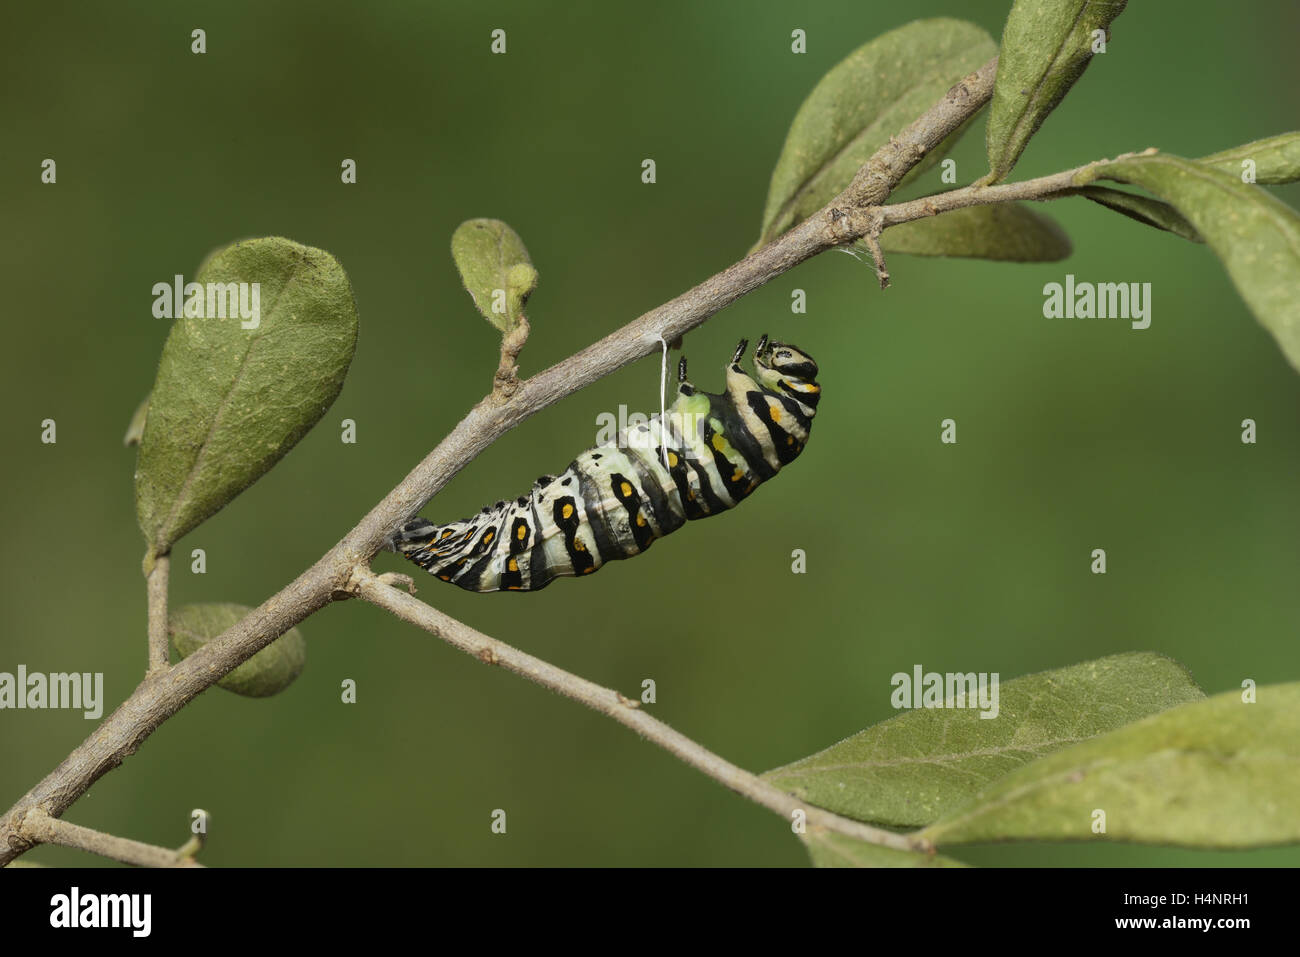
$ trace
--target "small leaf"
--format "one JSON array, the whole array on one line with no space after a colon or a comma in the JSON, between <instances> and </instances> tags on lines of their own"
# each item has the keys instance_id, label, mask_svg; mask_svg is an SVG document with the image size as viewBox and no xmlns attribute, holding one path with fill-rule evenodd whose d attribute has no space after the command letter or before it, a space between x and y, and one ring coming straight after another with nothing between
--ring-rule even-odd
<instances>
[{"instance_id":1,"label":"small leaf","mask_svg":"<svg viewBox=\"0 0 1300 957\"><path fill-rule=\"evenodd\" d=\"M810 803L862 821L895 826L925 825L967 802L982 787L1054 750L1203 695L1183 667L1172 660L1152 653L1128 653L1015 679L1000 684L998 717L984 720L976 708L919 709L905 712L861 732L821 752L763 775L768 781Z\"/></svg>"},{"instance_id":2,"label":"small leaf","mask_svg":"<svg viewBox=\"0 0 1300 957\"><path fill-rule=\"evenodd\" d=\"M236 243L212 257L195 280L210 293L214 284L246 284L248 310L256 318L175 318L164 346L140 448L135 481L137 517L153 554L164 554L175 541L232 500L286 454L324 414L340 391L355 348L358 321L351 286L343 269L330 254L279 237ZM253 283L258 284L257 309L253 309Z\"/></svg>"},{"instance_id":3,"label":"small leaf","mask_svg":"<svg viewBox=\"0 0 1300 957\"><path fill-rule=\"evenodd\" d=\"M500 220L488 219L474 219L461 223L452 236L452 254L463 283L481 314L504 334L517 327L523 312L523 307L538 283L538 274L521 239L510 226Z\"/></svg>"},{"instance_id":4,"label":"small leaf","mask_svg":"<svg viewBox=\"0 0 1300 957\"><path fill-rule=\"evenodd\" d=\"M291 629L216 682L218 686L247 697L266 697L276 694L289 686L304 669L306 656L306 643L298 628ZM168 624L169 635L179 657L183 659L242 620L253 609L233 603L209 603L183 606L170 612Z\"/></svg>"},{"instance_id":5,"label":"small leaf","mask_svg":"<svg viewBox=\"0 0 1300 957\"><path fill-rule=\"evenodd\" d=\"M1289 362L1300 370L1300 215L1260 187L1242 183L1238 177L1171 154L1149 153L1089 167L1075 182L1081 186L1099 177L1137 185L1173 205L1190 222L1222 262L1243 300L1266 329L1275 337Z\"/></svg>"},{"instance_id":6,"label":"small leaf","mask_svg":"<svg viewBox=\"0 0 1300 957\"><path fill-rule=\"evenodd\" d=\"M963 21L942 18L916 21L882 35L863 45L831 69L819 82L800 107L792 123L772 176L763 217L760 245L814 213L850 184L857 170L893 136L942 98L956 82L992 58L997 46L983 29ZM957 130L912 169L911 177L938 161L963 130Z\"/></svg>"},{"instance_id":7,"label":"small leaf","mask_svg":"<svg viewBox=\"0 0 1300 957\"><path fill-rule=\"evenodd\" d=\"M1247 159L1255 162L1254 174L1256 183L1273 185L1293 182L1300 179L1300 132L1289 132L1253 142L1201 158L1197 162L1229 173L1240 178L1244 170L1242 163Z\"/></svg>"},{"instance_id":8,"label":"small leaf","mask_svg":"<svg viewBox=\"0 0 1300 957\"><path fill-rule=\"evenodd\" d=\"M1193 226L1174 208L1166 203L1148 197L1106 187L1086 186L1079 193L1092 201L1147 225L1176 234L1192 242L1203 243L1203 239Z\"/></svg>"},{"instance_id":9,"label":"small leaf","mask_svg":"<svg viewBox=\"0 0 1300 957\"><path fill-rule=\"evenodd\" d=\"M1031 137L1086 69L1093 56L1094 31L1107 29L1112 20L1122 12L1128 0L1017 0L1010 12L1004 29L986 136L990 172L980 182L987 184L999 181L1013 168Z\"/></svg>"},{"instance_id":10,"label":"small leaf","mask_svg":"<svg viewBox=\"0 0 1300 957\"><path fill-rule=\"evenodd\" d=\"M927 256L943 256L1026 262L1052 262L1066 258L1072 249L1068 236L1055 221L1024 206L1012 203L957 208L926 219L916 220L890 227L881 233L880 242L884 251Z\"/></svg>"},{"instance_id":11,"label":"small leaf","mask_svg":"<svg viewBox=\"0 0 1300 957\"><path fill-rule=\"evenodd\" d=\"M818 829L801 836L815 867L893 868L941 868L970 866L958 860L940 855L908 852L860 841L842 834Z\"/></svg>"},{"instance_id":12,"label":"small leaf","mask_svg":"<svg viewBox=\"0 0 1300 957\"><path fill-rule=\"evenodd\" d=\"M150 397L146 396L140 403L133 414L123 440L124 447L139 446L144 431L149 405Z\"/></svg>"},{"instance_id":13,"label":"small leaf","mask_svg":"<svg viewBox=\"0 0 1300 957\"><path fill-rule=\"evenodd\" d=\"M936 843L949 844L1024 839L1053 840L1100 839L1210 848L1247 848L1300 841L1300 683L1260 687L1256 703L1243 703L1239 689L1178 707L1053 754L1000 779L921 834ZM1092 833L1097 810L1105 813L1105 834Z\"/></svg>"}]
</instances>

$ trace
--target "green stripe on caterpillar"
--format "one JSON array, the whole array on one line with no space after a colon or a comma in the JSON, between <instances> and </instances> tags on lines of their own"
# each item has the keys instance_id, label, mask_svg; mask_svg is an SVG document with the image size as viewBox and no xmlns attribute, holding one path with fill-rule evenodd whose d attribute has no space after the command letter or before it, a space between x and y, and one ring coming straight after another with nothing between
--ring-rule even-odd
<instances>
[{"instance_id":1,"label":"green stripe on caterpillar","mask_svg":"<svg viewBox=\"0 0 1300 957\"><path fill-rule=\"evenodd\" d=\"M749 343L742 339L726 369L726 389L720 394L700 392L687 381L685 357L679 365L677 394L663 421L658 417L621 433L615 441L581 453L560 476L541 476L527 495L486 507L475 517L440 525L418 518L404 525L391 539L391 547L438 578L477 592L540 590L557 577L591 575L609 561L634 557L687 522L731 509L798 456L807 443L820 396L815 360L793 345L770 341L764 334L754 353L755 377L746 374L739 365Z\"/></svg>"}]
</instances>

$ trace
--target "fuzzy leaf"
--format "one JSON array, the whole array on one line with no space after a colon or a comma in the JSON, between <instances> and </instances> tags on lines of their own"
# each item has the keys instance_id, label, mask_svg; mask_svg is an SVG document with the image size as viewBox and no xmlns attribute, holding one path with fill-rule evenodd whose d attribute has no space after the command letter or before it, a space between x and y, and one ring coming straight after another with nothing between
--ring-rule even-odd
<instances>
[{"instance_id":1,"label":"fuzzy leaf","mask_svg":"<svg viewBox=\"0 0 1300 957\"><path fill-rule=\"evenodd\" d=\"M1082 74L1093 57L1094 31L1107 29L1111 21L1123 11L1127 0L1017 0L1010 12L1004 29L986 136L990 173L981 181L986 184L1000 181L1014 166L1031 137Z\"/></svg>"},{"instance_id":2,"label":"fuzzy leaf","mask_svg":"<svg viewBox=\"0 0 1300 957\"><path fill-rule=\"evenodd\" d=\"M926 256L941 256L1027 262L1051 262L1066 258L1072 250L1068 236L1055 221L1022 205L1010 203L957 208L932 217L892 226L881 233L880 242L884 251Z\"/></svg>"},{"instance_id":3,"label":"fuzzy leaf","mask_svg":"<svg viewBox=\"0 0 1300 957\"><path fill-rule=\"evenodd\" d=\"M306 643L298 628L292 628L286 633L219 680L218 686L244 696L265 698L286 689L304 669L306 656ZM209 641L219 636L246 616L253 609L233 603L210 603L183 606L172 611L167 622L172 645L181 659L186 658Z\"/></svg>"},{"instance_id":4,"label":"fuzzy leaf","mask_svg":"<svg viewBox=\"0 0 1300 957\"><path fill-rule=\"evenodd\" d=\"M816 830L801 837L815 867L893 868L931 868L968 867L965 863L949 857L907 852L868 843L829 831Z\"/></svg>"},{"instance_id":5,"label":"fuzzy leaf","mask_svg":"<svg viewBox=\"0 0 1300 957\"><path fill-rule=\"evenodd\" d=\"M528 297L537 286L538 274L520 237L503 221L491 219L472 219L461 224L452 236L452 255L465 286L480 313L504 334L517 327Z\"/></svg>"},{"instance_id":6,"label":"fuzzy leaf","mask_svg":"<svg viewBox=\"0 0 1300 957\"><path fill-rule=\"evenodd\" d=\"M1236 288L1259 322L1274 336L1289 362L1300 370L1300 214L1267 191L1241 182L1239 177L1172 154L1149 153L1091 167L1080 177L1079 186L1099 177L1137 185L1171 204L1190 222L1223 263Z\"/></svg>"},{"instance_id":7,"label":"fuzzy leaf","mask_svg":"<svg viewBox=\"0 0 1300 957\"><path fill-rule=\"evenodd\" d=\"M915 21L880 36L857 49L823 76L796 113L772 176L763 217L760 246L818 210L850 183L857 171L877 149L945 95L956 82L985 63L996 51L996 45L983 29L963 21L941 18ZM913 168L911 177L937 162L962 131L958 130Z\"/></svg>"},{"instance_id":8,"label":"fuzzy leaf","mask_svg":"<svg viewBox=\"0 0 1300 957\"><path fill-rule=\"evenodd\" d=\"M1242 164L1246 160L1253 160L1255 164L1255 182L1262 184L1283 184L1300 180L1300 132L1289 132L1253 142L1201 158L1197 162L1229 173L1240 178L1244 170Z\"/></svg>"},{"instance_id":9,"label":"fuzzy leaf","mask_svg":"<svg viewBox=\"0 0 1300 957\"><path fill-rule=\"evenodd\" d=\"M1193 226L1174 208L1166 203L1144 196L1106 187L1088 186L1082 188L1081 194L1092 201L1152 227L1171 232L1192 242L1203 243L1203 239Z\"/></svg>"},{"instance_id":10,"label":"fuzzy leaf","mask_svg":"<svg viewBox=\"0 0 1300 957\"><path fill-rule=\"evenodd\" d=\"M259 317L242 322L240 318L175 318L163 349L140 448L135 479L137 517L153 555L166 553L174 542L228 503L283 457L322 416L339 393L356 345L357 315L350 284L342 267L330 254L277 237L237 243L214 256L196 278L197 283L260 283Z\"/></svg>"},{"instance_id":11,"label":"fuzzy leaf","mask_svg":"<svg viewBox=\"0 0 1300 957\"><path fill-rule=\"evenodd\" d=\"M1208 848L1247 848L1300 841L1300 683L1258 687L1256 703L1243 703L1239 689L1178 707L1053 754L1000 779L922 833L938 845L1022 839L1053 840L1113 840ZM1094 812L1105 812L1105 834L1093 834Z\"/></svg>"},{"instance_id":12,"label":"fuzzy leaf","mask_svg":"<svg viewBox=\"0 0 1300 957\"><path fill-rule=\"evenodd\" d=\"M1010 680L1000 685L998 717L984 720L974 707L908 710L803 760L765 773L763 778L813 804L862 821L894 826L925 825L969 801L980 788L1045 755L1080 740L1118 728L1133 720L1203 696L1184 668L1171 659L1151 653L1127 653Z\"/></svg>"}]
</instances>

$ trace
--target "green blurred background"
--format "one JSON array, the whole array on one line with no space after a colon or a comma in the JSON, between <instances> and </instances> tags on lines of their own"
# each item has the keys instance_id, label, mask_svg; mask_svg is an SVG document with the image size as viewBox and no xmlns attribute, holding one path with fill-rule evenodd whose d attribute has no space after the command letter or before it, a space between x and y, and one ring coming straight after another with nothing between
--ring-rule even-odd
<instances>
[{"instance_id":1,"label":"green blurred background","mask_svg":"<svg viewBox=\"0 0 1300 957\"><path fill-rule=\"evenodd\" d=\"M104 671L109 711L132 691L145 665L145 603L125 425L151 385L168 322L151 318L151 284L192 273L209 250L239 238L277 234L332 251L349 271L362 319L359 346L344 392L322 422L273 472L178 545L172 600L260 603L323 553L443 436L491 383L496 337L459 285L447 243L464 218L502 217L521 233L541 273L522 372L540 371L736 260L756 238L769 176L794 111L821 75L859 44L916 16L964 16L999 37L1008 4L940 0L906 5L839 0L808 6L777 3L147 4L16 6L4 31L3 280L9 306L2 359L4 478L0 669ZM892 257L893 286L882 294L867 266L836 252L807 263L714 318L686 340L695 382L714 390L735 340L765 332L795 341L819 358L826 397L809 452L741 509L682 531L637 560L535 594L479 596L423 580L421 596L477 628L631 696L648 676L659 685L654 713L738 765L758 771L785 764L891 715L889 675L901 670L1033 672L1127 650L1158 650L1185 663L1208 692L1297 679L1300 378L1248 313L1210 252L1075 199L1051 208L1077 246L1068 262L1036 266ZM588 710L467 657L359 602L345 602L307 620L308 669L281 697L249 701L214 688L185 709L71 809L70 820L153 843L183 843L191 807L211 811L210 865L803 865L807 858L786 824ZM1293 44L1300 14L1285 0L1238 9L1203 1L1134 5L1115 23L1111 45L1032 143L1014 175L1026 178L1151 145L1192 157L1300 126ZM470 464L423 514L445 521L522 490L593 442L599 412L658 408L658 357L646 359L535 416ZM95 727L75 712L0 712L0 808L47 773ZM1300 864L1296 849L1217 853L1096 844L972 848L956 855L979 864ZM1043 319L1041 286L1069 271L1081 280L1152 282L1153 325ZM983 118L954 153L963 183L983 173ZM82 864L84 854L42 847L32 860ZM1109 574L1089 574L1091 548L1107 548ZM508 55L489 56L489 32L508 30ZM939 421L957 419L959 444L940 445ZM808 290L808 315L789 314L791 289ZM1260 423L1257 446L1238 441L1244 417ZM342 158L358 161L358 185L339 183ZM207 575L188 572L192 547L207 550ZM39 184L43 158L57 159L58 185ZM358 704L338 703L343 678L358 681ZM58 445L38 442L45 417L58 420ZM489 833L492 809L508 811L508 835ZM789 573L794 547L808 550L808 574ZM640 183L642 158L658 161L658 184ZM357 420L358 444L339 442L342 418ZM190 54L192 28L207 30L207 54ZM794 27L808 31L808 53L790 54ZM378 570L410 570L385 553Z\"/></svg>"}]
</instances>

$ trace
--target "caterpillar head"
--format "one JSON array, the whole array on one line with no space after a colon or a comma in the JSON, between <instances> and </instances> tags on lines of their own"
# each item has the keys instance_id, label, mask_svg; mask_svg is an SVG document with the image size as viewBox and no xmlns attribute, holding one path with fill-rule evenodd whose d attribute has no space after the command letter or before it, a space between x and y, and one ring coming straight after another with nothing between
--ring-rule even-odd
<instances>
[{"instance_id":1,"label":"caterpillar head","mask_svg":"<svg viewBox=\"0 0 1300 957\"><path fill-rule=\"evenodd\" d=\"M755 366L758 380L764 387L796 399L804 404L815 408L820 394L820 387L816 381L819 369L812 357L794 345L771 341L764 335L759 341L755 354Z\"/></svg>"}]
</instances>

